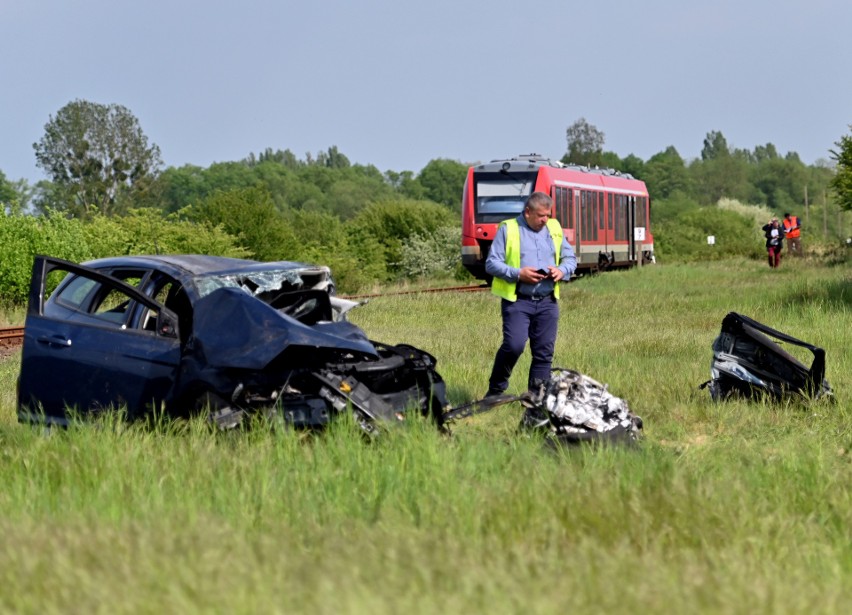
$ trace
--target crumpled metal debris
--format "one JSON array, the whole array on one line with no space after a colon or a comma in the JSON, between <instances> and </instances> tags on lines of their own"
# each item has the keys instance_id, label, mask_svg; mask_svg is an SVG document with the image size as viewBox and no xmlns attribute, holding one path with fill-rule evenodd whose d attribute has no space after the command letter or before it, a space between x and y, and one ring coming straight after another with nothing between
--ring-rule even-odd
<instances>
[{"instance_id":1,"label":"crumpled metal debris","mask_svg":"<svg viewBox=\"0 0 852 615\"><path fill-rule=\"evenodd\" d=\"M832 390L824 376L826 370L825 353L823 349L783 333L738 313L730 312L723 319L720 333L713 343L713 359L711 363L711 379L701 384L699 388L708 388L713 400L722 400L734 395L754 397L764 394L776 399L791 395L815 399L823 397L833 398ZM814 357L811 367L807 367L773 340L808 349Z\"/></svg>"},{"instance_id":2,"label":"crumpled metal debris","mask_svg":"<svg viewBox=\"0 0 852 615\"><path fill-rule=\"evenodd\" d=\"M526 409L521 422L522 429L542 430L566 443L604 439L636 441L643 426L642 419L631 411L626 401L609 393L608 386L574 370L560 368L554 369L550 380L541 383L538 390L529 392L519 398Z\"/></svg>"}]
</instances>

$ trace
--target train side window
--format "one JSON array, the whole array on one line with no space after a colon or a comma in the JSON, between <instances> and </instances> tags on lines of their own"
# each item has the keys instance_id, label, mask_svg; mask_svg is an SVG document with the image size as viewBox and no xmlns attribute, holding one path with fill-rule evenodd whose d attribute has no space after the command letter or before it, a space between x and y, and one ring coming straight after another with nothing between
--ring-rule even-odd
<instances>
[{"instance_id":1,"label":"train side window","mask_svg":"<svg viewBox=\"0 0 852 615\"><path fill-rule=\"evenodd\" d=\"M574 199L573 201L574 192L572 189L568 189L567 193L568 203L568 228L575 229L574 208Z\"/></svg>"},{"instance_id":2,"label":"train side window","mask_svg":"<svg viewBox=\"0 0 852 615\"><path fill-rule=\"evenodd\" d=\"M646 227L646 213L647 201L646 197L637 197L636 202L636 225L639 227Z\"/></svg>"},{"instance_id":3,"label":"train side window","mask_svg":"<svg viewBox=\"0 0 852 615\"><path fill-rule=\"evenodd\" d=\"M629 214L628 197L625 195L621 195L617 212L617 227L619 230L619 239L623 241L628 241L628 220Z\"/></svg>"},{"instance_id":4,"label":"train side window","mask_svg":"<svg viewBox=\"0 0 852 615\"><path fill-rule=\"evenodd\" d=\"M598 216L597 211L598 193L590 191L581 191L580 216L582 225L581 230L581 239L591 241L598 239L597 226Z\"/></svg>"},{"instance_id":5,"label":"train side window","mask_svg":"<svg viewBox=\"0 0 852 615\"><path fill-rule=\"evenodd\" d=\"M598 199L599 221L599 225L600 229L605 230L606 226L605 212L604 201L604 193L598 193Z\"/></svg>"},{"instance_id":6,"label":"train side window","mask_svg":"<svg viewBox=\"0 0 852 615\"><path fill-rule=\"evenodd\" d=\"M609 192L608 197L608 229L611 230L613 229L613 194Z\"/></svg>"},{"instance_id":7,"label":"train side window","mask_svg":"<svg viewBox=\"0 0 852 615\"><path fill-rule=\"evenodd\" d=\"M564 204L565 190L564 188L554 187L553 192L553 197L556 217L560 224L564 228L566 224L566 214Z\"/></svg>"}]
</instances>

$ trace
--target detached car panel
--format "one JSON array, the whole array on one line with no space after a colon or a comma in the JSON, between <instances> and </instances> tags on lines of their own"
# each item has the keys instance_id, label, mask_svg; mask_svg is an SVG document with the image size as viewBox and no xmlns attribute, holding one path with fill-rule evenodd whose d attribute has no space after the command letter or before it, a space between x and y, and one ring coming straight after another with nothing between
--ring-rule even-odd
<instances>
[{"instance_id":1,"label":"detached car panel","mask_svg":"<svg viewBox=\"0 0 852 615\"><path fill-rule=\"evenodd\" d=\"M777 399L792 395L816 399L826 396L832 398L833 394L826 377L826 354L824 349L781 332L741 314L730 312L723 319L720 333L713 343L713 358L711 364L711 380L702 384L701 388L709 388L713 400L721 400L733 395L753 397L765 394ZM814 360L809 368L781 347L779 342L804 348L812 353Z\"/></svg>"},{"instance_id":2,"label":"detached car panel","mask_svg":"<svg viewBox=\"0 0 852 615\"><path fill-rule=\"evenodd\" d=\"M236 426L248 412L276 412L298 427L320 427L336 414L351 408L368 432L377 420L402 420L409 409L439 418L446 403L443 381L435 370L432 356L411 346L390 346L371 341L361 329L345 320L346 312L357 303L336 298L329 268L290 262L269 263L192 255L176 256L118 257L79 265L51 257L37 256L33 269L18 390L19 421L66 424L71 408L79 415L122 406L132 420L159 409L172 416L185 417L204 409L222 426ZM48 278L58 272L66 276L48 296Z\"/></svg>"}]
</instances>

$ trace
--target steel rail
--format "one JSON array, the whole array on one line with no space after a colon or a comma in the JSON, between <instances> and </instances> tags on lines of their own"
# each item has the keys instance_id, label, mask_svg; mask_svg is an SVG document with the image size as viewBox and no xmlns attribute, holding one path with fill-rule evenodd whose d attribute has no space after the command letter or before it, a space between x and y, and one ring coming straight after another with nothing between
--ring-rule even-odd
<instances>
[{"instance_id":1,"label":"steel rail","mask_svg":"<svg viewBox=\"0 0 852 615\"><path fill-rule=\"evenodd\" d=\"M462 293L483 291L489 288L486 284L474 286L463 286L419 289L393 292L381 293L342 295L341 297L347 299L360 299L381 297L448 292L458 292ZM0 346L7 347L15 347L19 346L23 343L24 329L23 325L14 327L0 327Z\"/></svg>"},{"instance_id":2,"label":"steel rail","mask_svg":"<svg viewBox=\"0 0 852 615\"><path fill-rule=\"evenodd\" d=\"M486 284L474 286L466 286L434 288L419 289L384 293L359 294L347 295L341 295L341 298L348 299L357 299L396 296L418 294L425 294L445 292L474 292L486 290L489 288Z\"/></svg>"},{"instance_id":3,"label":"steel rail","mask_svg":"<svg viewBox=\"0 0 852 615\"><path fill-rule=\"evenodd\" d=\"M22 345L24 333L24 327L4 327L0 329L0 346L6 348L13 348Z\"/></svg>"}]
</instances>

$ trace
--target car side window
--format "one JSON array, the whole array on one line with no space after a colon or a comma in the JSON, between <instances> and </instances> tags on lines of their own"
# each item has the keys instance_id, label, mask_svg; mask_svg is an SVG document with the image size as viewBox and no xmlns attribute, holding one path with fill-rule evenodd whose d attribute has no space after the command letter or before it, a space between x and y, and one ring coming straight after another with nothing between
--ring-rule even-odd
<instances>
[{"instance_id":1,"label":"car side window","mask_svg":"<svg viewBox=\"0 0 852 615\"><path fill-rule=\"evenodd\" d=\"M76 276L57 293L55 294L54 301L59 304L72 309L83 310L88 298L98 284L95 280L81 276Z\"/></svg>"},{"instance_id":2,"label":"car side window","mask_svg":"<svg viewBox=\"0 0 852 615\"><path fill-rule=\"evenodd\" d=\"M93 304L92 314L97 317L118 324L124 324L131 301L129 297L119 290L105 287L101 293L99 293L95 304Z\"/></svg>"},{"instance_id":3,"label":"car side window","mask_svg":"<svg viewBox=\"0 0 852 615\"><path fill-rule=\"evenodd\" d=\"M124 328L128 315L134 303L132 298L122 291L110 285L84 275L77 274L50 295L44 306L44 315L53 318L109 325ZM130 278L127 282L131 284L140 280Z\"/></svg>"}]
</instances>

